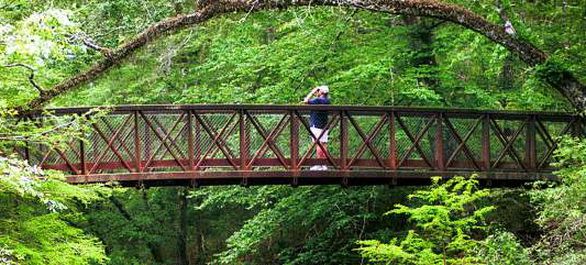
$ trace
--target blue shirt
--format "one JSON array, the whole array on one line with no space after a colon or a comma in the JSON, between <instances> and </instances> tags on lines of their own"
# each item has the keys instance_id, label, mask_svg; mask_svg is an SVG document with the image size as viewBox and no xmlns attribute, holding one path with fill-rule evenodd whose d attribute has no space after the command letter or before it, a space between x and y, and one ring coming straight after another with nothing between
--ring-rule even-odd
<instances>
[{"instance_id":1,"label":"blue shirt","mask_svg":"<svg viewBox=\"0 0 586 265\"><path fill-rule=\"evenodd\" d=\"M314 110L310 111L310 127L313 127L322 129L326 127L328 120L328 112L326 111L319 111ZM308 104L330 104L329 98L326 96L316 98L308 100Z\"/></svg>"}]
</instances>

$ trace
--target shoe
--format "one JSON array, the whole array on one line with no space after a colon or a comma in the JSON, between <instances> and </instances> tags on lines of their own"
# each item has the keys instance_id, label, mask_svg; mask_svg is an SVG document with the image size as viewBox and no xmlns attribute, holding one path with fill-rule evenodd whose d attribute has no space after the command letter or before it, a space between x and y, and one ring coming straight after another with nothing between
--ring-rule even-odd
<instances>
[{"instance_id":1,"label":"shoe","mask_svg":"<svg viewBox=\"0 0 586 265\"><path fill-rule=\"evenodd\" d=\"M312 171L317 171L322 170L322 166L318 165L313 165L315 166L311 166L309 170Z\"/></svg>"}]
</instances>

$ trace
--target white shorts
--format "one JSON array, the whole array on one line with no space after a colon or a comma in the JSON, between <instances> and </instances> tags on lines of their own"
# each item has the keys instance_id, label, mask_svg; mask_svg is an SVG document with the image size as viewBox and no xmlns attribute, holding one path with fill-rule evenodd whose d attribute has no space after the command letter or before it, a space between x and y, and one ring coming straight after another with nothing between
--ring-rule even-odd
<instances>
[{"instance_id":1,"label":"white shorts","mask_svg":"<svg viewBox=\"0 0 586 265\"><path fill-rule=\"evenodd\" d=\"M318 128L314 127L310 127L311 133L313 134L312 141L313 142L319 137L323 130L323 129ZM327 143L328 141L328 130L326 130L323 134L319 141L322 143Z\"/></svg>"}]
</instances>

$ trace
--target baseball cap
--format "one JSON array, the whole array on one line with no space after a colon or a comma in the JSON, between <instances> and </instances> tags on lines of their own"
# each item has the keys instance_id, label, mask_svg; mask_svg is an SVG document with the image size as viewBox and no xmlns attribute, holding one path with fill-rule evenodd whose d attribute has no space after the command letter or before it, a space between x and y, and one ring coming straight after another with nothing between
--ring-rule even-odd
<instances>
[{"instance_id":1,"label":"baseball cap","mask_svg":"<svg viewBox=\"0 0 586 265\"><path fill-rule=\"evenodd\" d=\"M329 94L329 87L324 85L322 86L318 86L318 90L322 92L327 94L328 92Z\"/></svg>"}]
</instances>

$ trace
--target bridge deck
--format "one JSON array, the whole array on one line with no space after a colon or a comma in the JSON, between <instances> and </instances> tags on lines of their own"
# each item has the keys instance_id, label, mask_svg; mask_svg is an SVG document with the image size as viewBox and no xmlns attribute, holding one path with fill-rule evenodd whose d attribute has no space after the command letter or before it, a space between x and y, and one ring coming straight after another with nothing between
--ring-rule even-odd
<instances>
[{"instance_id":1,"label":"bridge deck","mask_svg":"<svg viewBox=\"0 0 586 265\"><path fill-rule=\"evenodd\" d=\"M146 105L114 107L111 113L104 117L98 117L83 134L87 141L73 140L66 144L67 148L51 148L32 144L18 152L33 164L68 172L68 181L72 183L100 183L114 181L126 185L207 185L240 184L244 185L281 184L303 185L314 184L369 185L374 184L407 185L428 183L428 176L450 176L477 172L483 181L511 185L543 178L552 178L550 163L557 145L555 137L566 134L583 135L583 121L577 116L561 113L492 111L457 109L402 108L390 107L258 105ZM313 143L307 118L311 110L327 111L329 136L327 158L317 159L314 154L320 143ZM64 123L73 119L73 114L84 114L89 108L52 109L57 118L52 120L39 115L31 118L44 123ZM328 165L328 171L309 171L312 165Z\"/></svg>"}]
</instances>

